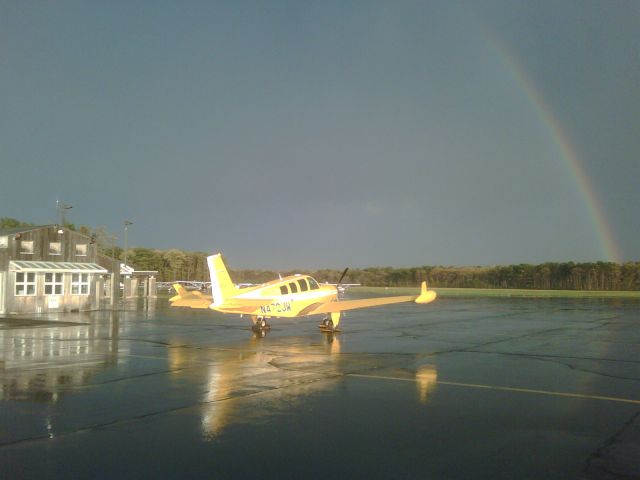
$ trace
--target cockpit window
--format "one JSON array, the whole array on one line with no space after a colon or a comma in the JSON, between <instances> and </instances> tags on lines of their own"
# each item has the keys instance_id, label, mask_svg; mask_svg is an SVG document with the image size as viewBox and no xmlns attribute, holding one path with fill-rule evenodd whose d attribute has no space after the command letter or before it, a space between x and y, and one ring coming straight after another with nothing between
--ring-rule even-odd
<instances>
[{"instance_id":1,"label":"cockpit window","mask_svg":"<svg viewBox=\"0 0 640 480\"><path fill-rule=\"evenodd\" d=\"M289 293L288 289L286 285L282 285L281 287L280 285L280 290L282 295L287 295Z\"/></svg>"},{"instance_id":2,"label":"cockpit window","mask_svg":"<svg viewBox=\"0 0 640 480\"><path fill-rule=\"evenodd\" d=\"M297 293L298 291L296 284L293 282L289 283L289 285L290 288L292 293Z\"/></svg>"},{"instance_id":3,"label":"cockpit window","mask_svg":"<svg viewBox=\"0 0 640 480\"><path fill-rule=\"evenodd\" d=\"M297 281L300 286L300 290L303 292L307 291L308 289L307 283L305 279L301 279Z\"/></svg>"},{"instance_id":4,"label":"cockpit window","mask_svg":"<svg viewBox=\"0 0 640 480\"><path fill-rule=\"evenodd\" d=\"M309 277L307 280L308 280L311 290L318 289L319 289L319 285L318 284L314 279Z\"/></svg>"}]
</instances>

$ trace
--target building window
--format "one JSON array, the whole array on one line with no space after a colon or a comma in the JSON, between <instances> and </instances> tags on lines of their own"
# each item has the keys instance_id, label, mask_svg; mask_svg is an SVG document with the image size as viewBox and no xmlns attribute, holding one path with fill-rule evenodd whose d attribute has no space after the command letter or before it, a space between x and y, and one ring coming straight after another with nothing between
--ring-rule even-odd
<instances>
[{"instance_id":1,"label":"building window","mask_svg":"<svg viewBox=\"0 0 640 480\"><path fill-rule=\"evenodd\" d=\"M45 280L44 285L45 295L63 295L63 273L45 273Z\"/></svg>"},{"instance_id":2,"label":"building window","mask_svg":"<svg viewBox=\"0 0 640 480\"><path fill-rule=\"evenodd\" d=\"M23 254L33 254L34 252L34 243L31 239L31 241L21 241L20 244L20 253Z\"/></svg>"},{"instance_id":3,"label":"building window","mask_svg":"<svg viewBox=\"0 0 640 480\"><path fill-rule=\"evenodd\" d=\"M8 236L0 236L0 248L8 248Z\"/></svg>"},{"instance_id":4,"label":"building window","mask_svg":"<svg viewBox=\"0 0 640 480\"><path fill-rule=\"evenodd\" d=\"M36 286L35 273L29 272L16 272L15 291L15 296L34 296L36 293Z\"/></svg>"},{"instance_id":5,"label":"building window","mask_svg":"<svg viewBox=\"0 0 640 480\"><path fill-rule=\"evenodd\" d=\"M77 244L75 248L76 248L76 255L79 256L86 256L87 254L87 244Z\"/></svg>"},{"instance_id":6,"label":"building window","mask_svg":"<svg viewBox=\"0 0 640 480\"><path fill-rule=\"evenodd\" d=\"M50 242L49 247L49 254L52 255L61 255L61 242Z\"/></svg>"},{"instance_id":7,"label":"building window","mask_svg":"<svg viewBox=\"0 0 640 480\"><path fill-rule=\"evenodd\" d=\"M71 293L74 295L89 295L89 274L83 273L72 273Z\"/></svg>"}]
</instances>

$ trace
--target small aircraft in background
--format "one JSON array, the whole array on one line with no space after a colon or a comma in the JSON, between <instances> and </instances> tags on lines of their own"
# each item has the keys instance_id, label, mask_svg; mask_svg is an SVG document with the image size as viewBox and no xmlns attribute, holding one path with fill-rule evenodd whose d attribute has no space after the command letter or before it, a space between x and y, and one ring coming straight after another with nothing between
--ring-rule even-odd
<instances>
[{"instance_id":1,"label":"small aircraft in background","mask_svg":"<svg viewBox=\"0 0 640 480\"><path fill-rule=\"evenodd\" d=\"M161 282L156 282L156 288L159 290L166 290L171 291L175 284L179 284L185 287L202 291L207 291L210 287L210 282L196 281L187 281L175 280L177 281Z\"/></svg>"},{"instance_id":2,"label":"small aircraft in background","mask_svg":"<svg viewBox=\"0 0 640 480\"><path fill-rule=\"evenodd\" d=\"M420 294L411 296L382 297L342 301L338 300L338 292L341 282L349 269L345 269L337 285L320 284L308 275L295 275L277 279L261 285L240 288L233 283L220 253L207 257L211 280L212 296L206 295L198 291L189 291L178 283L174 284L177 295L170 299L171 306L210 309L224 313L231 313L250 316L254 330L263 331L270 328L267 319L274 317L301 317L320 314L325 316L320 328L324 331L337 332L342 311L406 302L426 304L436 299L436 292L427 289L426 282L422 282Z\"/></svg>"}]
</instances>

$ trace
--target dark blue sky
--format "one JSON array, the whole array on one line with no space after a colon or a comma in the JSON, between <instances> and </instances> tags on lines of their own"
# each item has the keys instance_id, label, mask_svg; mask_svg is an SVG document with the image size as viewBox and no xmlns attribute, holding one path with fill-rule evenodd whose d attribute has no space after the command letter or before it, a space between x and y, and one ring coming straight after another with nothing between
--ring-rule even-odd
<instances>
[{"instance_id":1,"label":"dark blue sky","mask_svg":"<svg viewBox=\"0 0 640 480\"><path fill-rule=\"evenodd\" d=\"M232 267L293 268L421 264L476 265L555 261L640 260L640 220L640 3L620 1L318 2L271 1L189 2L38 2L0 1L0 160L0 214L36 223L54 223L56 197L73 206L68 218L76 224L103 225L122 238L122 221L130 218L129 245L224 252ZM577 179L559 139L565 140L591 186L591 198ZM603 211L600 224L594 216L594 205Z\"/></svg>"}]
</instances>

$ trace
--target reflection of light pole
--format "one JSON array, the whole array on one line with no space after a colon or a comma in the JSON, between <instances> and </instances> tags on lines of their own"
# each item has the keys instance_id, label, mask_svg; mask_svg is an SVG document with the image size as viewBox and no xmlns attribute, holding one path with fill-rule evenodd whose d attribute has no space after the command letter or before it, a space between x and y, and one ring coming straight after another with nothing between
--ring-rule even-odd
<instances>
[{"instance_id":1,"label":"reflection of light pole","mask_svg":"<svg viewBox=\"0 0 640 480\"><path fill-rule=\"evenodd\" d=\"M124 260L125 268L127 265L127 241L128 237L127 236L128 226L133 224L134 223L128 220L124 220L124 251L125 249L124 256Z\"/></svg>"}]
</instances>

